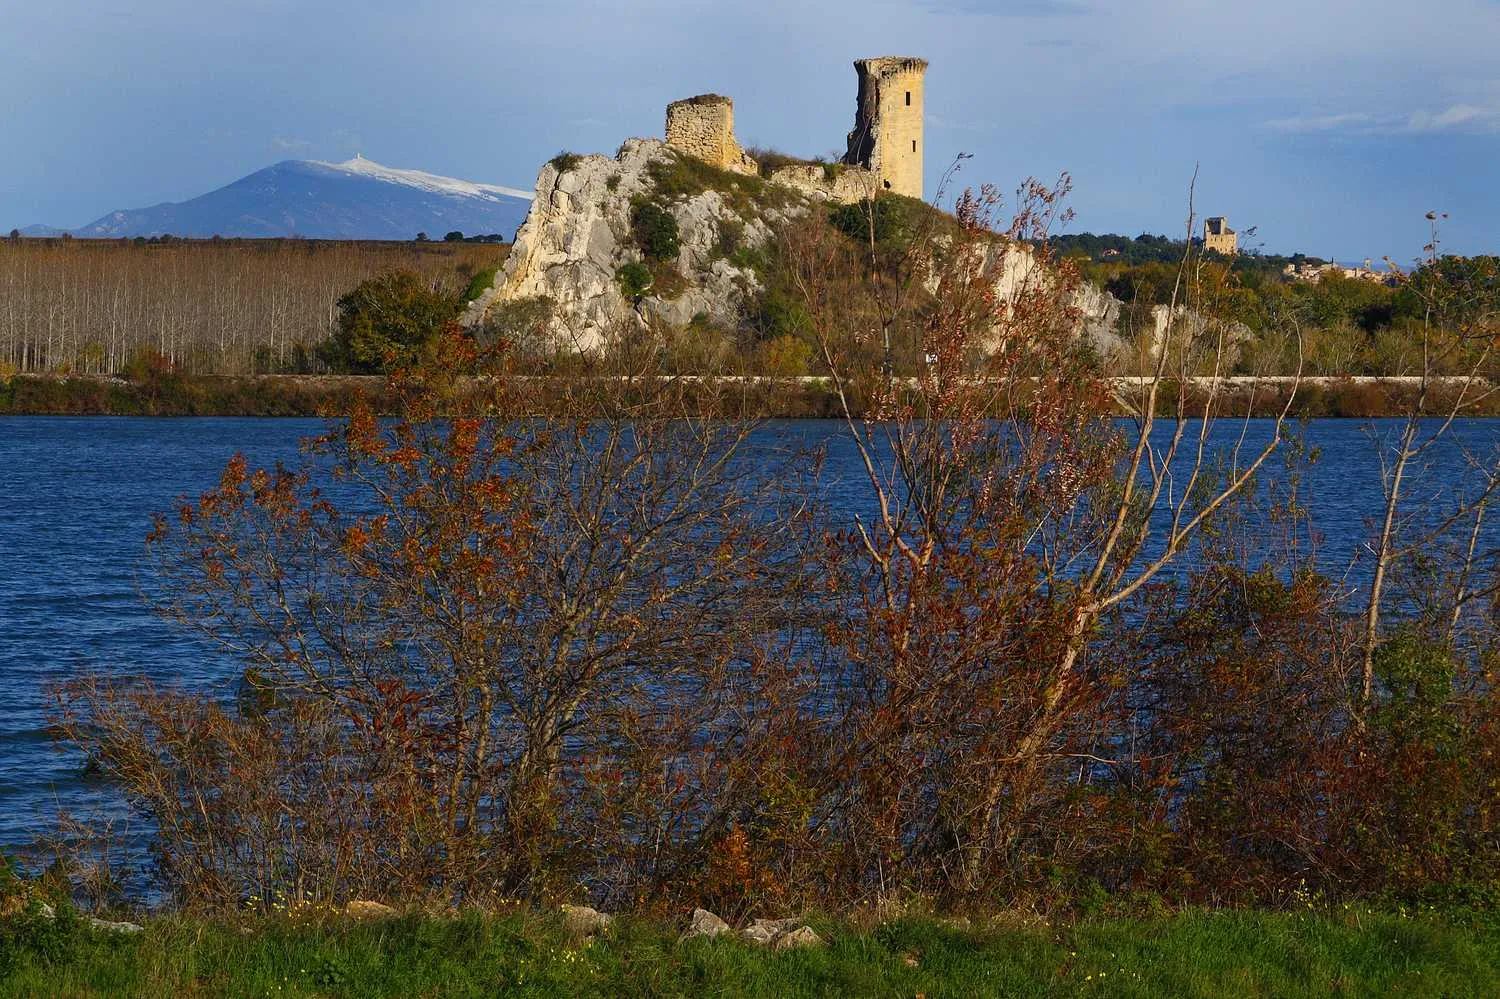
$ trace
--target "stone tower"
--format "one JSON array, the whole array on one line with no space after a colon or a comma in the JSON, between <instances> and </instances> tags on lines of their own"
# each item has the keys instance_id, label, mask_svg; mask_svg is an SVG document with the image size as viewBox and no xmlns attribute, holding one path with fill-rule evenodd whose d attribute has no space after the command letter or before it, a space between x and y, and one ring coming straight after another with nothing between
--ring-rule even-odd
<instances>
[{"instance_id":1,"label":"stone tower","mask_svg":"<svg viewBox=\"0 0 1500 999\"><path fill-rule=\"evenodd\" d=\"M744 152L735 138L733 104L730 98L715 94L705 94L670 103L666 110L666 142L671 146L721 169L754 174L757 165Z\"/></svg>"},{"instance_id":2,"label":"stone tower","mask_svg":"<svg viewBox=\"0 0 1500 999\"><path fill-rule=\"evenodd\" d=\"M1237 256L1237 233L1228 226L1226 217L1211 217L1204 220L1204 250L1215 252L1228 256Z\"/></svg>"},{"instance_id":3,"label":"stone tower","mask_svg":"<svg viewBox=\"0 0 1500 999\"><path fill-rule=\"evenodd\" d=\"M874 172L882 189L920 199L924 196L923 152L924 140L923 107L925 73L928 65L925 60L905 57L884 57L856 61L859 86L855 127L849 134L845 163L864 167Z\"/></svg>"}]
</instances>

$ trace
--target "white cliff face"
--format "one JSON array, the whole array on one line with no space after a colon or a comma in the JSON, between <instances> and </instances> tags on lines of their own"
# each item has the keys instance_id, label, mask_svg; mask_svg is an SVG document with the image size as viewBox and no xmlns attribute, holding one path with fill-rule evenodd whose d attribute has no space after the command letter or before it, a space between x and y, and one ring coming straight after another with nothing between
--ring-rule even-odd
<instances>
[{"instance_id":1,"label":"white cliff face","mask_svg":"<svg viewBox=\"0 0 1500 999\"><path fill-rule=\"evenodd\" d=\"M1030 289L1053 286L1052 279L1039 262L1033 249L1025 243L1004 240L987 244L975 264L980 274L993 281L997 300L1002 303L1015 303ZM1086 340L1101 357L1107 360L1117 357L1123 349L1123 343L1117 333L1122 303L1107 291L1083 281L1068 293L1065 305L1077 311L1077 335ZM937 292L937 277L932 274L926 284L929 292ZM939 237L939 242L946 244L946 237Z\"/></svg>"},{"instance_id":2,"label":"white cliff face","mask_svg":"<svg viewBox=\"0 0 1500 999\"><path fill-rule=\"evenodd\" d=\"M657 140L629 139L615 158L586 155L562 171L549 162L539 174L533 205L494 287L472 302L464 317L467 324L481 323L498 305L545 296L555 303L553 332L559 343L581 350L596 350L611 335L652 318L674 326L686 326L698 313L731 325L745 301L760 290L753 272L733 266L719 250L724 225L740 229L739 245L756 247L771 236L765 220L743 220L728 207L720 193L710 190L666 204L678 222L680 249L675 266L685 280L685 289L671 297L648 296L635 304L622 293L616 274L623 265L642 259L630 230L633 198L654 196L649 167L655 161L679 155Z\"/></svg>"},{"instance_id":3,"label":"white cliff face","mask_svg":"<svg viewBox=\"0 0 1500 999\"><path fill-rule=\"evenodd\" d=\"M739 321L743 307L762 290L754 271L736 267L724 257L721 248L721 234L725 225L739 228L738 244L752 249L761 246L773 236L770 227L762 218L742 219L726 202L719 192L710 190L671 206L679 231L680 251L676 261L677 270L692 281L687 290L670 299L648 297L642 301L642 312L672 327L685 327L700 313L718 325L732 327Z\"/></svg>"},{"instance_id":4,"label":"white cliff face","mask_svg":"<svg viewBox=\"0 0 1500 999\"><path fill-rule=\"evenodd\" d=\"M1098 356L1107 360L1121 356L1125 348L1118 331L1123 303L1101 287L1082 281L1070 295L1069 305L1077 309L1081 317L1081 333L1093 347Z\"/></svg>"},{"instance_id":5,"label":"white cliff face","mask_svg":"<svg viewBox=\"0 0 1500 999\"><path fill-rule=\"evenodd\" d=\"M753 270L735 266L726 251L726 233L736 247L757 248L771 240L774 227L828 201L832 195L818 187L826 179L821 168L808 168L808 185L776 183L777 196L742 212L720 191L709 189L690 196L667 199L656 193L651 164L670 166L679 153L657 140L627 139L615 158L598 155L578 157L561 171L551 162L541 169L531 210L493 287L470 304L463 321L478 326L506 304L545 298L553 302L551 336L556 347L596 351L615 335L652 324L681 329L701 315L724 328L736 328L763 288ZM632 201L643 198L664 206L677 221L680 248L676 259L656 266L674 266L681 279L661 294L648 294L637 302L626 297L616 276L623 265L643 259L631 229ZM1085 284L1069 300L1082 313L1081 331L1105 357L1116 352L1120 303L1106 292ZM994 244L979 265L995 279L1001 300L1012 299L1027 282L1041 279L1034 253L1022 243ZM754 199L734 197L734 204L745 205Z\"/></svg>"}]
</instances>

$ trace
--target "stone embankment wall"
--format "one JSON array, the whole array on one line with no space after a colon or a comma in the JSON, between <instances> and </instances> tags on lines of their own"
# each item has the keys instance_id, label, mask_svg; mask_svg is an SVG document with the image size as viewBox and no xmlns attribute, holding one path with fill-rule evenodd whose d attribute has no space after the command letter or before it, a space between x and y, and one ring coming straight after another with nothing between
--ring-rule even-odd
<instances>
[{"instance_id":1,"label":"stone embankment wall","mask_svg":"<svg viewBox=\"0 0 1500 999\"><path fill-rule=\"evenodd\" d=\"M667 144L720 169L749 174L757 173L757 164L741 148L734 134L733 100L714 94L705 94L672 103L666 109L666 138Z\"/></svg>"}]
</instances>

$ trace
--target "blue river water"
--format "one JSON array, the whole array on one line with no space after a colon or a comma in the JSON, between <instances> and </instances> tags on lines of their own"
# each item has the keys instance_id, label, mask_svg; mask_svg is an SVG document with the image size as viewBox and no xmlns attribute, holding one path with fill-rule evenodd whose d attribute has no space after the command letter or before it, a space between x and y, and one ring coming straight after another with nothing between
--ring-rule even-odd
<instances>
[{"instance_id":1,"label":"blue river water","mask_svg":"<svg viewBox=\"0 0 1500 999\"><path fill-rule=\"evenodd\" d=\"M48 736L49 686L84 671L119 671L190 684L219 685L235 674L234 667L200 641L155 616L145 596L144 540L154 512L169 510L177 497L211 488L229 457L240 451L254 464L297 463L300 439L323 428L319 420L66 418L0 417L0 847L24 845L49 828L60 808L82 818L123 812L109 789L86 777L79 756ZM1309 424L1308 439L1322 454L1305 476L1306 496L1328 570L1340 574L1370 535L1370 522L1381 506L1380 466L1371 436L1394 433L1396 423L1326 420ZM858 506L860 471L841 425L830 421L783 421L769 425L763 433L828 444L825 485L834 510ZM1454 445L1436 449L1418 488L1433 492L1457 484L1463 469ZM1454 439L1487 454L1500 444L1500 421L1471 421L1456 425ZM1216 428L1216 436L1231 441L1242 425L1228 421ZM1248 437L1264 440L1270 424L1252 423ZM1358 585L1359 568L1348 577Z\"/></svg>"}]
</instances>

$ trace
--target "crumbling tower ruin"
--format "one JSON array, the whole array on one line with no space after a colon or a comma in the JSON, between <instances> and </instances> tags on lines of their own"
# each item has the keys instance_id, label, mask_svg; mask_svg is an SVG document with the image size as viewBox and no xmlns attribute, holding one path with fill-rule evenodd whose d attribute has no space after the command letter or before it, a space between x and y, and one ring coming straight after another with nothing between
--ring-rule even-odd
<instances>
[{"instance_id":1,"label":"crumbling tower ruin","mask_svg":"<svg viewBox=\"0 0 1500 999\"><path fill-rule=\"evenodd\" d=\"M1237 256L1237 233L1228 226L1227 219L1223 217L1208 217L1204 223L1204 250L1229 256Z\"/></svg>"},{"instance_id":2,"label":"crumbling tower ruin","mask_svg":"<svg viewBox=\"0 0 1500 999\"><path fill-rule=\"evenodd\" d=\"M705 94L670 103L666 110L666 140L669 145L718 168L752 175L758 171L755 162L739 146L734 134L733 100L717 94Z\"/></svg>"},{"instance_id":3,"label":"crumbling tower ruin","mask_svg":"<svg viewBox=\"0 0 1500 999\"><path fill-rule=\"evenodd\" d=\"M856 61L859 85L855 127L849 134L844 163L864 167L875 174L882 189L919 199L924 195L923 153L924 135L923 103L925 74L928 64L925 60L905 57L884 57Z\"/></svg>"}]
</instances>

